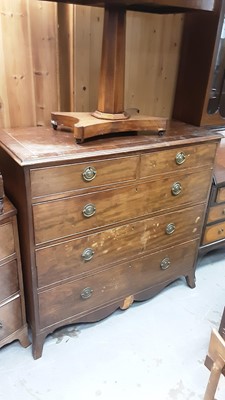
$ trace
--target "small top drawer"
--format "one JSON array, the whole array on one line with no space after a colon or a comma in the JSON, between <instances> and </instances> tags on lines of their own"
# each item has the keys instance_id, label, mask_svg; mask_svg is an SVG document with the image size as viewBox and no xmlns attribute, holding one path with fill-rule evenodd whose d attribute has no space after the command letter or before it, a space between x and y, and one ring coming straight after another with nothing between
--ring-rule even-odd
<instances>
[{"instance_id":1,"label":"small top drawer","mask_svg":"<svg viewBox=\"0 0 225 400\"><path fill-rule=\"evenodd\" d=\"M0 260L4 259L5 258L14 254L15 252L14 238L13 227L11 222L10 222L2 225L0 225L0 244L1 242L0 251Z\"/></svg>"},{"instance_id":2,"label":"small top drawer","mask_svg":"<svg viewBox=\"0 0 225 400\"><path fill-rule=\"evenodd\" d=\"M92 161L83 163L35 169L31 170L30 174L31 178L31 193L33 198L82 189L110 184L118 182L131 181L136 178L136 174L138 162L138 156L131 156L129 157L124 157L99 161Z\"/></svg>"},{"instance_id":3,"label":"small top drawer","mask_svg":"<svg viewBox=\"0 0 225 400\"><path fill-rule=\"evenodd\" d=\"M223 188L219 188L217 192L216 201L218 203L220 203L225 202L225 187L221 187Z\"/></svg>"},{"instance_id":4,"label":"small top drawer","mask_svg":"<svg viewBox=\"0 0 225 400\"><path fill-rule=\"evenodd\" d=\"M159 174L178 170L181 168L188 168L199 167L203 165L211 165L213 164L216 148L216 144L210 143L211 144L198 145L176 148L169 150L145 154L141 155L141 160L140 177L143 178L150 176L154 174Z\"/></svg>"}]
</instances>

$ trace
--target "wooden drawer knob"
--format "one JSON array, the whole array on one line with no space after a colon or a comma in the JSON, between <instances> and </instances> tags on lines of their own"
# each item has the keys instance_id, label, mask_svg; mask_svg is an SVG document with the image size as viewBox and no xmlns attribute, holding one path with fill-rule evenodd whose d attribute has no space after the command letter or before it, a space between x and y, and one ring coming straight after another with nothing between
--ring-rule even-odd
<instances>
[{"instance_id":1,"label":"wooden drawer knob","mask_svg":"<svg viewBox=\"0 0 225 400\"><path fill-rule=\"evenodd\" d=\"M89 287L87 287L83 289L80 295L82 299L85 299L83 300L90 298L92 295L93 291L94 290Z\"/></svg>"},{"instance_id":2,"label":"wooden drawer knob","mask_svg":"<svg viewBox=\"0 0 225 400\"><path fill-rule=\"evenodd\" d=\"M89 166L85 168L82 174L84 181L88 182L93 180L96 176L97 172L95 168L91 166Z\"/></svg>"},{"instance_id":3,"label":"wooden drawer knob","mask_svg":"<svg viewBox=\"0 0 225 400\"><path fill-rule=\"evenodd\" d=\"M87 248L83 251L82 256L83 260L85 261L89 261L93 258L94 252L92 248Z\"/></svg>"},{"instance_id":4,"label":"wooden drawer knob","mask_svg":"<svg viewBox=\"0 0 225 400\"><path fill-rule=\"evenodd\" d=\"M218 234L222 234L224 231L223 227L222 229L221 227L218 231Z\"/></svg>"},{"instance_id":5,"label":"wooden drawer knob","mask_svg":"<svg viewBox=\"0 0 225 400\"><path fill-rule=\"evenodd\" d=\"M184 163L186 159L186 156L184 152L178 152L176 155L175 159L176 163L176 164L180 165Z\"/></svg>"},{"instance_id":6,"label":"wooden drawer knob","mask_svg":"<svg viewBox=\"0 0 225 400\"><path fill-rule=\"evenodd\" d=\"M182 189L181 183L180 182L176 182L172 185L171 190L172 194L175 196L179 195L181 193Z\"/></svg>"},{"instance_id":7,"label":"wooden drawer knob","mask_svg":"<svg viewBox=\"0 0 225 400\"><path fill-rule=\"evenodd\" d=\"M96 211L96 208L94 204L90 203L86 205L85 205L83 209L83 215L87 218L88 218L94 215Z\"/></svg>"}]
</instances>

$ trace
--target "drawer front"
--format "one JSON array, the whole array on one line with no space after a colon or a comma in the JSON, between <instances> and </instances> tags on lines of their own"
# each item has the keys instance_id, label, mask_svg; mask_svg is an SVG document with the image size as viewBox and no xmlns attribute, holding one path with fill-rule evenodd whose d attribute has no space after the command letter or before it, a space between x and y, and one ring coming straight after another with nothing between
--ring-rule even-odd
<instances>
[{"instance_id":1,"label":"drawer front","mask_svg":"<svg viewBox=\"0 0 225 400\"><path fill-rule=\"evenodd\" d=\"M39 203L33 206L33 210L35 234L35 240L37 244L102 227L135 218L149 215L155 212L172 209L171 208L205 201L207 196L211 179L211 171L207 169L190 174L175 174L167 178L160 180L142 183L117 189L107 190L98 193L94 193L60 200L43 203ZM177 182L181 187L180 193L176 195L172 194L172 188L177 187ZM84 214L89 206L94 213L91 217L85 217Z\"/></svg>"},{"instance_id":2,"label":"drawer front","mask_svg":"<svg viewBox=\"0 0 225 400\"><path fill-rule=\"evenodd\" d=\"M203 240L203 244L213 243L213 242L221 240L225 238L225 221L211 226L206 227Z\"/></svg>"},{"instance_id":3,"label":"drawer front","mask_svg":"<svg viewBox=\"0 0 225 400\"><path fill-rule=\"evenodd\" d=\"M216 144L212 144L197 145L172 149L163 151L146 154L141 155L141 163L140 174L141 178L147 177L156 174L160 174L172 171L176 171L182 168L199 167L205 165L213 165L214 158L216 149Z\"/></svg>"},{"instance_id":4,"label":"drawer front","mask_svg":"<svg viewBox=\"0 0 225 400\"><path fill-rule=\"evenodd\" d=\"M216 202L219 203L225 202L225 187L218 189L217 193Z\"/></svg>"},{"instance_id":5,"label":"drawer front","mask_svg":"<svg viewBox=\"0 0 225 400\"><path fill-rule=\"evenodd\" d=\"M186 275L193 267L198 244L199 243L194 241L183 245L170 248L127 263L125 263L82 279L70 283L64 284L39 294L40 323L42 328L46 327L57 322L89 311L109 303L149 288L155 285L172 280L181 275ZM165 267L165 259L169 260L169 267L166 269L162 269L163 264Z\"/></svg>"},{"instance_id":6,"label":"drawer front","mask_svg":"<svg viewBox=\"0 0 225 400\"><path fill-rule=\"evenodd\" d=\"M207 220L207 223L214 222L220 220L225 219L225 204L216 206L210 208Z\"/></svg>"},{"instance_id":7,"label":"drawer front","mask_svg":"<svg viewBox=\"0 0 225 400\"><path fill-rule=\"evenodd\" d=\"M16 293L19 289L18 280L17 263L14 259L14 261L5 264L1 266L0 267L0 302L12 295Z\"/></svg>"},{"instance_id":8,"label":"drawer front","mask_svg":"<svg viewBox=\"0 0 225 400\"><path fill-rule=\"evenodd\" d=\"M104 185L109 185L113 183L135 180L138 162L138 156L131 157L121 158L91 162L64 166L57 166L46 168L31 170L31 188L32 198L82 189Z\"/></svg>"},{"instance_id":9,"label":"drawer front","mask_svg":"<svg viewBox=\"0 0 225 400\"><path fill-rule=\"evenodd\" d=\"M12 255L15 253L14 236L13 231L13 227L12 223L7 223L0 226L0 244L1 242L0 251L0 260Z\"/></svg>"},{"instance_id":10,"label":"drawer front","mask_svg":"<svg viewBox=\"0 0 225 400\"><path fill-rule=\"evenodd\" d=\"M0 306L0 340L4 339L5 338L17 330L21 328L22 324L21 305L20 297L18 295L18 297L4 305Z\"/></svg>"},{"instance_id":11,"label":"drawer front","mask_svg":"<svg viewBox=\"0 0 225 400\"><path fill-rule=\"evenodd\" d=\"M199 237L203 221L204 205L191 208L140 221L110 229L94 234L55 245L36 250L36 260L38 279L38 286L42 287L89 271L93 271L107 265L134 257L145 252L151 252L156 250L161 247L167 247Z\"/></svg>"}]
</instances>

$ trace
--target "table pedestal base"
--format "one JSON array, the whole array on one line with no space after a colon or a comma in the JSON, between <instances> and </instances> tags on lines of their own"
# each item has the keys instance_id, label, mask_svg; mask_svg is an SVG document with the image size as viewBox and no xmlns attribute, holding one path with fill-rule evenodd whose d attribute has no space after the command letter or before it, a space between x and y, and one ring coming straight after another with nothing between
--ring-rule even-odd
<instances>
[{"instance_id":1,"label":"table pedestal base","mask_svg":"<svg viewBox=\"0 0 225 400\"><path fill-rule=\"evenodd\" d=\"M51 123L53 128L56 129L59 127L69 128L73 130L74 137L78 143L82 143L85 139L107 134L134 131L151 131L157 134L162 135L166 132L167 118L145 116L137 114L138 115L131 116L126 119L117 120L101 119L94 117L91 113L85 112L53 112L51 115Z\"/></svg>"}]
</instances>

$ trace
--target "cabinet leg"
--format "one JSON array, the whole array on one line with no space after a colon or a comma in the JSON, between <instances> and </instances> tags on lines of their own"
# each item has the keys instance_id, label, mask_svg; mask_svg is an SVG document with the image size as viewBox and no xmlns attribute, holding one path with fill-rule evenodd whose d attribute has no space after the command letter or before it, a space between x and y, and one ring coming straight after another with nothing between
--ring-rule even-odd
<instances>
[{"instance_id":1,"label":"cabinet leg","mask_svg":"<svg viewBox=\"0 0 225 400\"><path fill-rule=\"evenodd\" d=\"M18 339L22 347L23 346L25 348L29 346L31 343L29 339L28 334L27 327L24 327L24 328L21 333Z\"/></svg>"},{"instance_id":2,"label":"cabinet leg","mask_svg":"<svg viewBox=\"0 0 225 400\"><path fill-rule=\"evenodd\" d=\"M35 360L41 357L42 355L43 348L44 342L46 335L33 335L32 351L33 357Z\"/></svg>"},{"instance_id":3,"label":"cabinet leg","mask_svg":"<svg viewBox=\"0 0 225 400\"><path fill-rule=\"evenodd\" d=\"M194 271L192 272L191 272L185 277L187 285L191 288L195 288L196 286L196 280Z\"/></svg>"}]
</instances>

